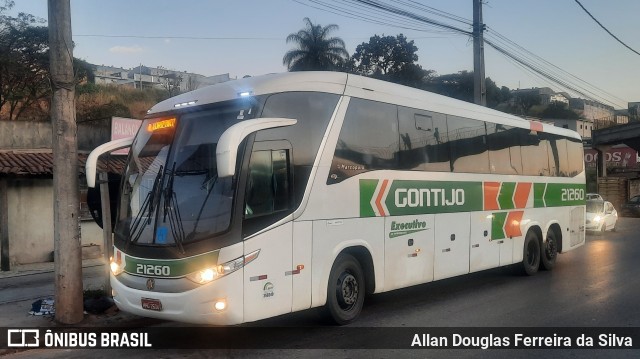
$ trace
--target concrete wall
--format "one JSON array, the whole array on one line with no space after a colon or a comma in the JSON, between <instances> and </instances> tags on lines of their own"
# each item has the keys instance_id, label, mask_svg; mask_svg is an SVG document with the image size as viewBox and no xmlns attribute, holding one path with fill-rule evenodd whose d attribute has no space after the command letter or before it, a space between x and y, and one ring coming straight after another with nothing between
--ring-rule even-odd
<instances>
[{"instance_id":1,"label":"concrete wall","mask_svg":"<svg viewBox=\"0 0 640 359\"><path fill-rule=\"evenodd\" d=\"M8 190L9 248L11 264L22 264L46 262L51 260L51 253L54 249L53 228L53 179L8 179ZM93 244L102 245L102 231L93 221L84 221L80 223L81 229L82 245L88 245Z\"/></svg>"},{"instance_id":2,"label":"concrete wall","mask_svg":"<svg viewBox=\"0 0 640 359\"><path fill-rule=\"evenodd\" d=\"M0 121L0 149L48 149L52 148L52 126L50 122L3 121ZM89 151L101 144L108 142L110 139L110 128L93 126L86 124L78 124L78 149L82 151Z\"/></svg>"}]
</instances>

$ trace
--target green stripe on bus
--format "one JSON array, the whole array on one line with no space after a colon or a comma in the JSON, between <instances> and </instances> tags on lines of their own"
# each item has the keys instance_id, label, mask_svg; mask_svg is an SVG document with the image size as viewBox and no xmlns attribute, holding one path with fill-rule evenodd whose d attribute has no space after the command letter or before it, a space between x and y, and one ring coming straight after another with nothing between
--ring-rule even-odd
<instances>
[{"instance_id":1,"label":"green stripe on bus","mask_svg":"<svg viewBox=\"0 0 640 359\"><path fill-rule=\"evenodd\" d=\"M492 217L491 232L492 232L491 239L492 240L504 239L506 236L504 230L504 226L507 216L508 212L498 212L496 213L492 213Z\"/></svg>"},{"instance_id":2,"label":"green stripe on bus","mask_svg":"<svg viewBox=\"0 0 640 359\"><path fill-rule=\"evenodd\" d=\"M375 192L375 190L379 181L370 179L361 179L359 183L360 185L360 213L361 217L372 217L376 215L371 205L371 201Z\"/></svg>"},{"instance_id":3,"label":"green stripe on bus","mask_svg":"<svg viewBox=\"0 0 640 359\"><path fill-rule=\"evenodd\" d=\"M545 203L547 207L569 206L576 205L586 205L585 197L586 187L584 184L566 184L548 183L544 197Z\"/></svg>"},{"instance_id":4,"label":"green stripe on bus","mask_svg":"<svg viewBox=\"0 0 640 359\"><path fill-rule=\"evenodd\" d=\"M498 202L501 209L511 209L515 208L513 201L513 197L515 190L516 186L516 182L503 182L501 188L500 192L498 196Z\"/></svg>"},{"instance_id":5,"label":"green stripe on bus","mask_svg":"<svg viewBox=\"0 0 640 359\"><path fill-rule=\"evenodd\" d=\"M125 266L124 271L136 275L160 277L181 277L193 272L217 265L219 253L216 249L216 251L210 252L192 257L181 259L166 260L146 259L129 256L123 253L125 257ZM169 271L164 270L168 267Z\"/></svg>"},{"instance_id":6,"label":"green stripe on bus","mask_svg":"<svg viewBox=\"0 0 640 359\"><path fill-rule=\"evenodd\" d=\"M393 180L389 180L391 184L386 197L381 198L389 212L383 215L409 215L447 213L480 211L484 209L483 182L441 181ZM533 208L585 205L585 184L533 183ZM380 180L372 179L363 179L359 180L360 212L360 217L371 217L376 216L376 212L372 205L375 194ZM504 182L496 200L499 208L507 210L515 208L513 197L517 186L517 182Z\"/></svg>"},{"instance_id":7,"label":"green stripe on bus","mask_svg":"<svg viewBox=\"0 0 640 359\"><path fill-rule=\"evenodd\" d=\"M546 183L534 183L534 208L541 208L545 207L544 200L543 198L546 187Z\"/></svg>"}]
</instances>

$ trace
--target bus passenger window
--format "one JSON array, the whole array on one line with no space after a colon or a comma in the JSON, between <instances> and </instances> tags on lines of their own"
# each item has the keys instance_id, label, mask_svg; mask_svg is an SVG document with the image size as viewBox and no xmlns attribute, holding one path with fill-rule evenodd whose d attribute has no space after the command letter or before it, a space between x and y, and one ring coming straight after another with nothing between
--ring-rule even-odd
<instances>
[{"instance_id":1,"label":"bus passenger window","mask_svg":"<svg viewBox=\"0 0 640 359\"><path fill-rule=\"evenodd\" d=\"M266 215L276 212L290 209L290 175L288 150L264 150L262 151L254 151L251 156L249 167L249 171L246 188L245 203L245 218L249 218Z\"/></svg>"},{"instance_id":2,"label":"bus passenger window","mask_svg":"<svg viewBox=\"0 0 640 359\"><path fill-rule=\"evenodd\" d=\"M506 174L510 175L523 174L520 147L520 132L525 130L516 127L486 122L490 167L490 173L497 174Z\"/></svg>"},{"instance_id":3,"label":"bus passenger window","mask_svg":"<svg viewBox=\"0 0 640 359\"><path fill-rule=\"evenodd\" d=\"M450 172L450 154L447 133L447 129L446 116L443 114L405 107L398 107L398 114L400 138L400 149L399 156L400 168L406 170L429 171Z\"/></svg>"},{"instance_id":4,"label":"bus passenger window","mask_svg":"<svg viewBox=\"0 0 640 359\"><path fill-rule=\"evenodd\" d=\"M490 173L489 168L489 159L485 125L483 121L474 120L460 117L447 115L447 122L448 136L451 152L451 167L453 172L480 173Z\"/></svg>"},{"instance_id":5,"label":"bus passenger window","mask_svg":"<svg viewBox=\"0 0 640 359\"><path fill-rule=\"evenodd\" d=\"M331 169L327 183L331 184L338 183L346 179L364 172L376 170L393 169L398 169L398 154L400 137L398 131L397 107L390 104L356 98L352 98L344 119L335 151Z\"/></svg>"}]
</instances>

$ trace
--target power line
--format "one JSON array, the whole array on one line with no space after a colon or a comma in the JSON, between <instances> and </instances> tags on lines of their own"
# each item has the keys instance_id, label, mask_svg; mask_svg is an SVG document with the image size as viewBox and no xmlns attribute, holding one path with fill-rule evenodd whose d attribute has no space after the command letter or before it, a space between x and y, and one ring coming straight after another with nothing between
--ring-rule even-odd
<instances>
[{"instance_id":1,"label":"power line","mask_svg":"<svg viewBox=\"0 0 640 359\"><path fill-rule=\"evenodd\" d=\"M74 37L91 37L114 38L127 38L150 39L176 39L199 40L278 40L282 41L284 39L282 38L252 37L207 37L185 36L154 36L132 35L119 35L97 34L73 34Z\"/></svg>"},{"instance_id":2,"label":"power line","mask_svg":"<svg viewBox=\"0 0 640 359\"><path fill-rule=\"evenodd\" d=\"M640 53L629 46L612 33L594 17L578 0L574 0L592 19L610 35L624 46L633 52L639 55L640 55Z\"/></svg>"},{"instance_id":3,"label":"power line","mask_svg":"<svg viewBox=\"0 0 640 359\"><path fill-rule=\"evenodd\" d=\"M541 57L530 51L499 33L490 27L488 33L487 31L487 36L492 38L503 43L512 48L513 51L518 52L524 52L525 57L540 60L542 63L542 67L547 65L558 70L562 73L567 75L576 80L586 85L611 97L621 101L626 102L625 100L620 98L615 95L608 92L588 82L565 70L557 66Z\"/></svg>"},{"instance_id":4,"label":"power line","mask_svg":"<svg viewBox=\"0 0 640 359\"><path fill-rule=\"evenodd\" d=\"M327 4L327 2L319 0L307 0L310 2L324 7L319 7L304 3L298 0L291 0L302 5L341 16L375 24L388 26L410 30L435 33L448 33L451 31L442 31L430 30L426 28L419 28L419 22L410 19L410 23L413 27L407 26L407 19L398 16L394 14L383 17L372 15L381 12L369 11L366 7L355 10L347 4L343 6ZM352 4L359 8L363 6L360 4ZM365 10L367 13L359 13L356 11L361 11ZM350 0L349 2L355 2L355 0Z\"/></svg>"},{"instance_id":5,"label":"power line","mask_svg":"<svg viewBox=\"0 0 640 359\"><path fill-rule=\"evenodd\" d=\"M603 101L618 106L597 93L603 93L622 102L627 102L583 80L534 54L520 45L494 31L488 33L490 37L494 34L493 41L490 46L512 63L518 64L520 68L528 68L527 72L532 72L544 80L571 92L597 102ZM417 21L431 26L434 22L441 23L427 17L418 15L410 11L402 9L374 0L334 0L334 2L348 3L346 8L327 4L321 0L307 0L321 6L330 7L336 12L323 8L319 9L343 16L345 11L349 11L352 18L360 19L362 13L361 6L367 6L380 13L385 13L403 17L411 21ZM425 9L415 5L416 1L404 0L389 0L395 3L404 5L414 10L426 12L433 14L439 10L433 8ZM447 29L454 33L470 36L470 32L447 24ZM467 24L471 21L458 16L455 20ZM306 6L312 6L299 0L293 0ZM443 12L450 20L454 15ZM391 26L398 26L390 23L385 24ZM420 28L416 31L425 31ZM407 1L413 3L408 5ZM578 83L570 78L576 79Z\"/></svg>"}]
</instances>

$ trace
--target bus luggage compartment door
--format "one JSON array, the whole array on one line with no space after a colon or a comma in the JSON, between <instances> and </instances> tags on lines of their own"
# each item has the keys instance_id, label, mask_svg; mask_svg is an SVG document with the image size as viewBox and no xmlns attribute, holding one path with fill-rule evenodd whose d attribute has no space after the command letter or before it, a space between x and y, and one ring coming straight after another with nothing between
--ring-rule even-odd
<instances>
[{"instance_id":1,"label":"bus luggage compartment door","mask_svg":"<svg viewBox=\"0 0 640 359\"><path fill-rule=\"evenodd\" d=\"M434 239L434 215L385 217L385 289L390 290L426 282L433 281Z\"/></svg>"},{"instance_id":2,"label":"bus luggage compartment door","mask_svg":"<svg viewBox=\"0 0 640 359\"><path fill-rule=\"evenodd\" d=\"M470 221L470 215L467 211L466 213L447 213L435 215L435 247L434 270L434 280L446 278L462 274L469 273Z\"/></svg>"}]
</instances>

